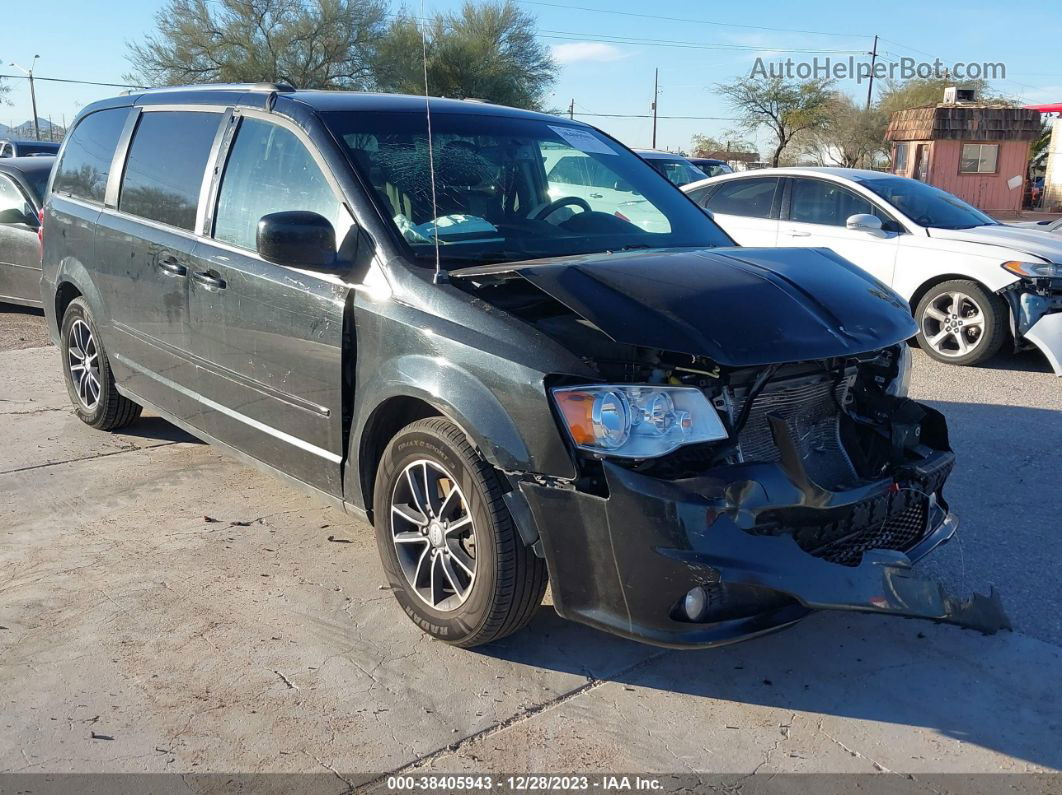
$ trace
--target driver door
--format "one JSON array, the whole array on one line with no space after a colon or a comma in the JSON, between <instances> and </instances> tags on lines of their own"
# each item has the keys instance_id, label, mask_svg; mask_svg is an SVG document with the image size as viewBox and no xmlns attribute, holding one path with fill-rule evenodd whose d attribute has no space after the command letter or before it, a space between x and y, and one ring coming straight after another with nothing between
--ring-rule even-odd
<instances>
[{"instance_id":1,"label":"driver door","mask_svg":"<svg viewBox=\"0 0 1062 795\"><path fill-rule=\"evenodd\" d=\"M897 256L899 235L895 230L895 222L879 208L839 183L815 178L796 177L789 179L790 185L788 195L784 201L777 245L781 247L819 247L831 249L844 258L863 269L887 285L891 285ZM847 228L847 218L858 213L878 216L885 228L881 236Z\"/></svg>"}]
</instances>

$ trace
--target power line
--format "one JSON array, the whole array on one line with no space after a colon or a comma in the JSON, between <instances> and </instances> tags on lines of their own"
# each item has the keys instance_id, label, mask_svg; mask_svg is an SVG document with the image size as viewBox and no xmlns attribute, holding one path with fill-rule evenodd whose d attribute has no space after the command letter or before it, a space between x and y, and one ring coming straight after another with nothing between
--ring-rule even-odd
<instances>
[{"instance_id":1,"label":"power line","mask_svg":"<svg viewBox=\"0 0 1062 795\"><path fill-rule=\"evenodd\" d=\"M808 34L848 38L857 37L865 37L869 38L869 34L841 33L810 30L778 28L763 26L721 22L712 20L663 16L621 11L612 9L606 9L547 2L539 0L516 0L519 4L551 7L566 10L573 10L665 21L759 30L775 32Z\"/></svg>"},{"instance_id":2,"label":"power line","mask_svg":"<svg viewBox=\"0 0 1062 795\"><path fill-rule=\"evenodd\" d=\"M148 87L136 85L116 83L89 81L84 80L44 77L34 75L33 79L39 81L66 83L110 87L143 89ZM29 78L24 75L0 74L0 79L10 78L25 79Z\"/></svg>"},{"instance_id":3,"label":"power line","mask_svg":"<svg viewBox=\"0 0 1062 795\"><path fill-rule=\"evenodd\" d=\"M539 33L539 38L618 44L668 47L681 49L730 50L748 52L783 52L794 53L862 55L867 51L854 49L849 50L809 48L765 48L760 46L720 43L700 43L691 41L629 37L616 35L542 29Z\"/></svg>"}]
</instances>

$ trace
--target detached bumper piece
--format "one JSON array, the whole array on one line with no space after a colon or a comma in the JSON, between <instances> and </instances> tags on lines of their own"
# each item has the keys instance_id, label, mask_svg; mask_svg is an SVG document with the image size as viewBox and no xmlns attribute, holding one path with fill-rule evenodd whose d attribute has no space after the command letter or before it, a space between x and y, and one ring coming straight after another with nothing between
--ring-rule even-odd
<instances>
[{"instance_id":1,"label":"detached bumper piece","mask_svg":"<svg viewBox=\"0 0 1062 795\"><path fill-rule=\"evenodd\" d=\"M938 494L955 461L952 452L940 451L888 479L841 491L823 490L781 463L751 463L721 467L694 478L670 481L651 477L608 462L603 464L608 497L525 482L520 485L541 531L557 611L563 616L634 639L672 647L713 646L748 638L790 625L813 610L826 609L879 613L926 619L991 633L1011 627L996 592L966 600L949 595L940 584L914 574L911 564L953 535L958 523Z\"/></svg>"}]
</instances>

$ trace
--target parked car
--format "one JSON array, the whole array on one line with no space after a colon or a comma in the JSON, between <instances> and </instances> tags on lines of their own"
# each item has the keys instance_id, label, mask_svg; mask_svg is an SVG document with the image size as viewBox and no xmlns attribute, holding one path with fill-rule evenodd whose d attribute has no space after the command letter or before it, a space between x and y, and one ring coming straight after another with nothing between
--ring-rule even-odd
<instances>
[{"instance_id":1,"label":"parked car","mask_svg":"<svg viewBox=\"0 0 1062 795\"><path fill-rule=\"evenodd\" d=\"M734 169L725 161L711 158L691 157L685 158L707 177L715 177L723 174L734 173Z\"/></svg>"},{"instance_id":2,"label":"parked car","mask_svg":"<svg viewBox=\"0 0 1062 795\"><path fill-rule=\"evenodd\" d=\"M683 187L741 246L828 247L897 291L910 305L918 324L917 343L936 360L963 365L979 364L994 355L1010 339L1015 349L1036 345L1046 356L1056 374L1062 373L1062 241L1036 231L1003 225L953 195L916 180L878 172L838 168L784 168L723 176Z\"/></svg>"},{"instance_id":3,"label":"parked car","mask_svg":"<svg viewBox=\"0 0 1062 795\"><path fill-rule=\"evenodd\" d=\"M940 413L906 398L913 322L903 300L831 252L741 249L703 212L625 147L586 124L485 104L431 98L430 138L424 98L245 86L159 90L97 102L80 113L53 175L43 226L46 310L76 414L93 428L118 429L149 408L186 430L373 522L387 580L404 613L434 638L462 646L485 643L521 628L534 615L549 578L559 614L627 637L670 646L712 645L785 627L812 610L833 608L928 618L991 631L1007 623L997 599L943 597L940 585L914 576L911 563L954 534L955 520L940 492L954 462ZM587 154L666 218L667 229L649 231L574 195L551 198L544 151Z\"/></svg>"},{"instance_id":4,"label":"parked car","mask_svg":"<svg viewBox=\"0 0 1062 795\"><path fill-rule=\"evenodd\" d=\"M6 158L56 155L61 145L56 142L50 142L7 139L0 139L0 158Z\"/></svg>"},{"instance_id":5,"label":"parked car","mask_svg":"<svg viewBox=\"0 0 1062 795\"><path fill-rule=\"evenodd\" d=\"M52 166L55 161L55 157L19 157L0 160L0 302L40 307L41 252L39 238L39 215Z\"/></svg>"},{"instance_id":6,"label":"parked car","mask_svg":"<svg viewBox=\"0 0 1062 795\"><path fill-rule=\"evenodd\" d=\"M637 154L657 171L675 185L680 187L704 178L703 172L697 168L687 159L679 155L667 152L649 149L634 149Z\"/></svg>"}]
</instances>

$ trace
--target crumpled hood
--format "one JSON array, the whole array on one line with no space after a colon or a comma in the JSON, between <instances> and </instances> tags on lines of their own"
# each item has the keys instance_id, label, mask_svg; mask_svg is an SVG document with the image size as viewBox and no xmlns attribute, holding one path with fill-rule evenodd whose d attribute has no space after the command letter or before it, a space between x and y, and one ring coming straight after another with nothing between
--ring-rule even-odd
<instances>
[{"instance_id":1,"label":"crumpled hood","mask_svg":"<svg viewBox=\"0 0 1062 795\"><path fill-rule=\"evenodd\" d=\"M1031 254L1049 262L1062 263L1062 237L1046 232L1041 229L1003 225L989 225L958 230L929 228L928 232L931 237L997 246L1013 249L1017 253Z\"/></svg>"},{"instance_id":2,"label":"crumpled hood","mask_svg":"<svg viewBox=\"0 0 1062 795\"><path fill-rule=\"evenodd\" d=\"M828 249L772 249L731 248L626 252L469 268L451 272L453 278L473 278L490 274L516 273L590 322L616 342L708 357L721 365L738 367L821 359L871 351L905 340L917 332L907 304L889 288Z\"/></svg>"}]
</instances>

